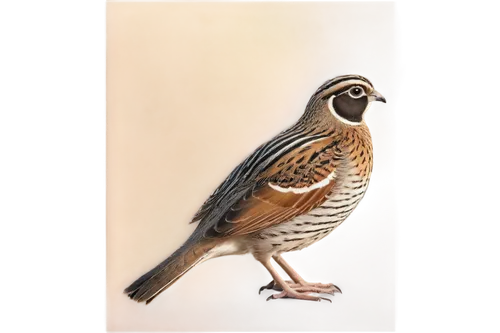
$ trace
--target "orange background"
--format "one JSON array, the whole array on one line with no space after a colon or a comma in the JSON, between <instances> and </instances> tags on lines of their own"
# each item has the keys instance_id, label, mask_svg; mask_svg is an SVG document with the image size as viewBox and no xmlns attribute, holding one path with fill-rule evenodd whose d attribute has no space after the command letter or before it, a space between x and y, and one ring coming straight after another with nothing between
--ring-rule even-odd
<instances>
[{"instance_id":1,"label":"orange background","mask_svg":"<svg viewBox=\"0 0 500 333\"><path fill-rule=\"evenodd\" d=\"M279 330L390 330L394 328L394 223L393 158L392 141L394 136L392 107L394 55L393 4L389 3L107 3L107 288L108 330L230 331ZM130 301L122 292L130 283L164 259L182 243L195 227L187 223L200 205L234 167L260 144L291 124L301 115L310 96L325 80L341 74L362 74L389 100L387 105L374 105L365 118L372 132L375 151L375 163L371 186L364 200L348 220L327 238L307 249L284 255L306 280L339 284L345 294L333 297L333 304L283 300L264 302L269 293L258 295L258 288L272 280L264 268L249 255L221 258L209 261L195 268L147 306Z\"/></svg>"}]
</instances>

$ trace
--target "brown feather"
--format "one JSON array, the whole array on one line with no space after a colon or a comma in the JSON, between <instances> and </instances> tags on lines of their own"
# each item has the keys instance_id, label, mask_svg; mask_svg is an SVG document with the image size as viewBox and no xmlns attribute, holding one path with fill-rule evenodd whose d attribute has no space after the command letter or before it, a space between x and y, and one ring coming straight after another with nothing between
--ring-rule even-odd
<instances>
[{"instance_id":1,"label":"brown feather","mask_svg":"<svg viewBox=\"0 0 500 333\"><path fill-rule=\"evenodd\" d=\"M271 226L285 222L295 217L310 211L323 203L335 184L335 179L330 179L328 183L323 186L302 193L284 192L272 188L269 184L286 189L291 187L297 190L303 189L325 180L328 176L334 172L339 164L339 159L334 159L333 149L325 150L324 147L333 142L335 138L326 138L308 145L308 149L300 147L282 157L261 174L258 179L263 185L253 189L243 198L236 202L217 224L217 226L223 226L223 236L248 234L262 230ZM297 160L301 163L293 163ZM304 170L302 173L297 170Z\"/></svg>"}]
</instances>

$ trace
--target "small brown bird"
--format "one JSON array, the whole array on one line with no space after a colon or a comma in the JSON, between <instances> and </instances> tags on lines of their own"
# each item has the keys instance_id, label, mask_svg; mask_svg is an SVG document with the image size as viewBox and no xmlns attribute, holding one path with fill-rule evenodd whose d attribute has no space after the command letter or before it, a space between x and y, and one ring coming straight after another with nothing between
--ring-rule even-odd
<instances>
[{"instance_id":1,"label":"small brown bird","mask_svg":"<svg viewBox=\"0 0 500 333\"><path fill-rule=\"evenodd\" d=\"M148 303L195 266L209 259L226 255L251 253L272 275L273 280L261 289L274 289L282 292L272 295L267 299L291 298L318 301L322 299L331 300L310 294L342 292L334 284L309 283L297 274L281 256L282 253L302 249L325 237L348 217L363 197L368 186L373 164L371 135L362 117L373 101L386 102L384 97L376 91L366 78L356 75L345 75L326 81L311 97L301 118L292 126L258 148L239 165L231 173L206 201L195 215L190 223L198 223L197 228L183 245L164 261L130 285L125 291L132 300ZM272 257L293 280L285 281L270 264Z\"/></svg>"}]
</instances>

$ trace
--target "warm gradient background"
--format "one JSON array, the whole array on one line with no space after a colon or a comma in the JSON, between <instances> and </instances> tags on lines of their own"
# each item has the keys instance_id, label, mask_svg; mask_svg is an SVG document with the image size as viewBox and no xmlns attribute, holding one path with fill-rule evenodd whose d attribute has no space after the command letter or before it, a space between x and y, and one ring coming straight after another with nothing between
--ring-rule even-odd
<instances>
[{"instance_id":1,"label":"warm gradient background","mask_svg":"<svg viewBox=\"0 0 500 333\"><path fill-rule=\"evenodd\" d=\"M340 3L108 3L107 10L107 287L108 330L227 331L282 331L389 330L394 329L395 239L393 164L393 108L394 16L392 3ZM365 118L372 132L375 162L371 185L362 203L346 222L327 238L305 250L284 255L303 277L312 282L332 282L340 286L344 293L333 297L333 304L289 300L265 301L271 292L257 293L259 287L272 280L267 271L250 255L219 258L196 267L148 306L130 301L121 291L134 280L164 259L182 243L194 229L189 220L206 198L233 168L260 144L294 122L301 115L310 96L320 84L331 77L350 73L367 76L387 99L389 104L375 104Z\"/></svg>"}]
</instances>

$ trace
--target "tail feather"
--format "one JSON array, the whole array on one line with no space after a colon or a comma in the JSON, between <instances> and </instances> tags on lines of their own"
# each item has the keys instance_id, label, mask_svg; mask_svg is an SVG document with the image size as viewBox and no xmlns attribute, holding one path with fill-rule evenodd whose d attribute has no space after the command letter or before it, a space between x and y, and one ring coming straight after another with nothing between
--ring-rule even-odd
<instances>
[{"instance_id":1,"label":"tail feather","mask_svg":"<svg viewBox=\"0 0 500 333\"><path fill-rule=\"evenodd\" d=\"M165 260L148 272L143 275L129 286L124 291L130 298L138 302L146 302L148 305L156 296L169 287L192 268L203 261L210 258L211 250L217 245L212 241L206 241L193 244L185 244L177 250Z\"/></svg>"}]
</instances>

